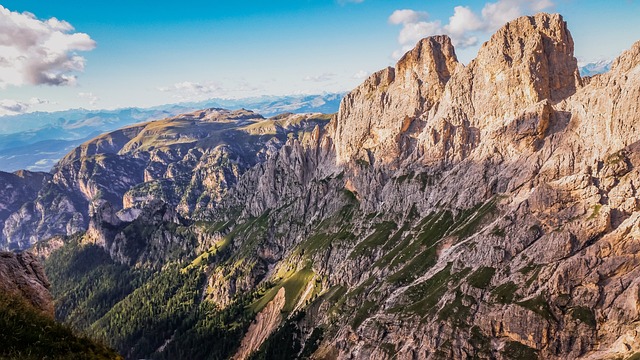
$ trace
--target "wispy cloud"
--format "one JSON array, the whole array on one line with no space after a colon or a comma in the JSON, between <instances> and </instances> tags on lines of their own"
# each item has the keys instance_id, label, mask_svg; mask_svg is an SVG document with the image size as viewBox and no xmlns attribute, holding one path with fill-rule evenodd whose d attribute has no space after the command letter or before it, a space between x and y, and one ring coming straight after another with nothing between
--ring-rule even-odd
<instances>
[{"instance_id":1,"label":"wispy cloud","mask_svg":"<svg viewBox=\"0 0 640 360\"><path fill-rule=\"evenodd\" d=\"M222 86L216 83L202 83L187 81L171 84L170 86L159 87L158 90L164 92L172 93L174 98L182 101L193 100L200 100L219 96L225 92Z\"/></svg>"},{"instance_id":2,"label":"wispy cloud","mask_svg":"<svg viewBox=\"0 0 640 360\"><path fill-rule=\"evenodd\" d=\"M77 94L80 98L87 99L90 105L94 105L100 101L100 98L97 96L92 92L81 92Z\"/></svg>"},{"instance_id":3,"label":"wispy cloud","mask_svg":"<svg viewBox=\"0 0 640 360\"><path fill-rule=\"evenodd\" d=\"M72 85L76 83L77 78L74 73L84 71L86 59L78 55L76 51L89 51L95 48L96 44L87 34L74 32L73 26L67 22L52 18L45 20L39 20L33 14L26 12L21 13L11 11L0 5L0 55L0 88L5 88L10 85L18 86L27 85Z\"/></svg>"},{"instance_id":4,"label":"wispy cloud","mask_svg":"<svg viewBox=\"0 0 640 360\"><path fill-rule=\"evenodd\" d=\"M362 70L361 70L357 72L352 76L352 78L362 80L367 78L370 74L369 72Z\"/></svg>"},{"instance_id":5,"label":"wispy cloud","mask_svg":"<svg viewBox=\"0 0 640 360\"><path fill-rule=\"evenodd\" d=\"M443 34L449 35L456 47L462 49L479 44L479 38L484 37L496 30L507 22L527 13L534 13L555 6L551 0L500 0L485 3L480 13L474 12L470 7L461 5L453 7L453 14L445 25L440 19L430 20L428 12L404 9L394 11L388 19L389 23L402 26L398 38L401 48L392 54L397 59L405 52L409 50L421 39L428 36Z\"/></svg>"},{"instance_id":6,"label":"wispy cloud","mask_svg":"<svg viewBox=\"0 0 640 360\"><path fill-rule=\"evenodd\" d=\"M224 84L217 82L198 82L186 81L173 84L168 86L158 87L159 91L165 92L173 94L173 98L182 101L196 101L208 99L216 97L227 98L234 98L259 94L263 89L250 83L244 79L234 79Z\"/></svg>"},{"instance_id":7,"label":"wispy cloud","mask_svg":"<svg viewBox=\"0 0 640 360\"><path fill-rule=\"evenodd\" d=\"M325 82L333 80L337 75L333 73L323 73L323 74L312 76L307 76L303 78L303 81L318 82Z\"/></svg>"},{"instance_id":8,"label":"wispy cloud","mask_svg":"<svg viewBox=\"0 0 640 360\"><path fill-rule=\"evenodd\" d=\"M33 97L28 101L19 101L15 100L7 99L0 100L0 116L5 115L14 115L24 113L30 110L34 106L51 103L47 100Z\"/></svg>"}]
</instances>

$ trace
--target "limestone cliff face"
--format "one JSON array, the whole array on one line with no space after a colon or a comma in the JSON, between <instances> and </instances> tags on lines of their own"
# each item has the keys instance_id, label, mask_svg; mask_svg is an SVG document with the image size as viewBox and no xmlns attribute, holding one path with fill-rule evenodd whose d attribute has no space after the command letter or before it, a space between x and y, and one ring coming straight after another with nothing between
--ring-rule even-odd
<instances>
[{"instance_id":1,"label":"limestone cliff face","mask_svg":"<svg viewBox=\"0 0 640 360\"><path fill-rule=\"evenodd\" d=\"M343 163L353 159L362 159L368 162L377 158L381 161L390 162L411 146L411 139L405 135L415 132L417 125L413 124L431 110L441 97L446 84L459 64L450 39L446 36L437 36L422 40L396 64L396 68L388 68L373 74L361 85L343 99L336 121L331 124L331 136L335 142L338 162Z\"/></svg>"},{"instance_id":2,"label":"limestone cliff face","mask_svg":"<svg viewBox=\"0 0 640 360\"><path fill-rule=\"evenodd\" d=\"M27 252L20 253L0 252L0 292L23 298L33 305L37 309L52 317L54 312L54 306L52 297L48 290L50 286L42 266L38 261L35 256Z\"/></svg>"},{"instance_id":3,"label":"limestone cliff face","mask_svg":"<svg viewBox=\"0 0 640 360\"><path fill-rule=\"evenodd\" d=\"M7 240L7 238L11 238L14 230L11 226L6 226L8 221L10 224L13 214L20 214L28 211L29 203L36 199L38 193L51 178L49 174L41 173L35 173L27 171L19 171L12 174L0 172L0 244L4 244L0 248L17 249L24 248L29 242L22 238Z\"/></svg>"}]
</instances>

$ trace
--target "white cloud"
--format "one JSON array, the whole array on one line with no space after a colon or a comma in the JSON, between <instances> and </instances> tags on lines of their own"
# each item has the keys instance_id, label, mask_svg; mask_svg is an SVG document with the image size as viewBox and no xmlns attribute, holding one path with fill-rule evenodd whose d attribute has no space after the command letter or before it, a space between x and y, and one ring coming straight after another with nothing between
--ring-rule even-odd
<instances>
[{"instance_id":1,"label":"white cloud","mask_svg":"<svg viewBox=\"0 0 640 360\"><path fill-rule=\"evenodd\" d=\"M95 42L86 33L73 33L74 28L67 22L53 18L46 20L40 20L30 13L13 12L0 5L0 55L0 90L10 85L18 86L27 85L72 85L76 83L76 73L84 70L86 60L75 52L79 51L88 51L95 48Z\"/></svg>"},{"instance_id":2,"label":"white cloud","mask_svg":"<svg viewBox=\"0 0 640 360\"><path fill-rule=\"evenodd\" d=\"M355 80L356 79L362 80L367 78L370 74L369 72L362 70L361 70L357 72L352 76Z\"/></svg>"},{"instance_id":3,"label":"white cloud","mask_svg":"<svg viewBox=\"0 0 640 360\"><path fill-rule=\"evenodd\" d=\"M38 98L34 97L27 101L19 101L15 100L7 99L0 100L0 116L7 115L14 115L24 113L31 109L34 106L51 103L47 100L45 100Z\"/></svg>"},{"instance_id":4,"label":"white cloud","mask_svg":"<svg viewBox=\"0 0 640 360\"><path fill-rule=\"evenodd\" d=\"M78 93L78 95L80 98L87 99L90 105L94 105L101 100L100 99L100 98L92 93L93 92L82 92Z\"/></svg>"},{"instance_id":5,"label":"white cloud","mask_svg":"<svg viewBox=\"0 0 640 360\"><path fill-rule=\"evenodd\" d=\"M439 20L431 22L426 22L408 23L404 25L399 35L398 40L401 44L405 45L410 44L414 44L421 39L425 37L439 34L443 33L443 29Z\"/></svg>"},{"instance_id":6,"label":"white cloud","mask_svg":"<svg viewBox=\"0 0 640 360\"><path fill-rule=\"evenodd\" d=\"M313 76L307 76L303 78L304 81L319 82L326 82L331 80L335 78L336 74L330 73L324 73L319 75Z\"/></svg>"},{"instance_id":7,"label":"white cloud","mask_svg":"<svg viewBox=\"0 0 640 360\"><path fill-rule=\"evenodd\" d=\"M461 49L476 45L481 37L487 37L489 33L493 32L506 23L524 14L537 12L555 6L551 0L498 0L498 1L485 3L479 15L467 6L454 6L454 12L447 24L443 25L440 20L427 21L428 17L427 13L408 9L397 10L392 13L388 20L391 24L402 25L398 38L401 49L395 51L392 56L396 59L414 46L416 42L425 37L436 35L445 34L450 36L454 45Z\"/></svg>"},{"instance_id":8,"label":"white cloud","mask_svg":"<svg viewBox=\"0 0 640 360\"><path fill-rule=\"evenodd\" d=\"M157 90L164 92L173 94L172 97L180 101L199 101L214 98L223 98L227 99L261 95L263 94L265 90L241 78L242 79L227 79L224 83L216 82L206 82L202 83L187 81L176 83L168 86L158 87Z\"/></svg>"},{"instance_id":9,"label":"white cloud","mask_svg":"<svg viewBox=\"0 0 640 360\"><path fill-rule=\"evenodd\" d=\"M181 99L200 99L214 96L224 92L221 86L215 83L208 83L204 84L195 82L185 81L168 86L157 88L163 92L170 92L175 93L174 97Z\"/></svg>"},{"instance_id":10,"label":"white cloud","mask_svg":"<svg viewBox=\"0 0 640 360\"><path fill-rule=\"evenodd\" d=\"M466 47L475 45L477 42L477 37L469 34L482 29L485 25L481 19L468 7L462 6L456 6L454 9L454 15L449 18L449 23L444 26L444 31L450 35L455 44L461 47Z\"/></svg>"},{"instance_id":11,"label":"white cloud","mask_svg":"<svg viewBox=\"0 0 640 360\"><path fill-rule=\"evenodd\" d=\"M405 24L416 23L422 20L428 19L428 13L424 12L415 11L410 9L403 9L399 10L395 10L389 18L389 23L397 25L401 24Z\"/></svg>"}]
</instances>

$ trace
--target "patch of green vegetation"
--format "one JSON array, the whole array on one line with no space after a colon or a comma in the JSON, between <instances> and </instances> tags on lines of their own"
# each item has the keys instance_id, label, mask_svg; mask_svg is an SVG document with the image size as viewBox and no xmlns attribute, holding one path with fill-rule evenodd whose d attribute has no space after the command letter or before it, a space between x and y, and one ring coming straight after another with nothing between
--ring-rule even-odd
<instances>
[{"instance_id":1,"label":"patch of green vegetation","mask_svg":"<svg viewBox=\"0 0 640 360\"><path fill-rule=\"evenodd\" d=\"M433 246L448 233L454 223L453 215L448 210L440 213L435 213L427 217L418 225L416 239L421 244L425 246Z\"/></svg>"},{"instance_id":2,"label":"patch of green vegetation","mask_svg":"<svg viewBox=\"0 0 640 360\"><path fill-rule=\"evenodd\" d=\"M380 268L384 267L386 268L395 257L401 252L406 249L413 240L413 236L409 234L400 242L401 237L403 232L404 232L408 229L408 225L404 224L406 225L396 233L382 249L388 252L374 263L374 266Z\"/></svg>"},{"instance_id":3,"label":"patch of green vegetation","mask_svg":"<svg viewBox=\"0 0 640 360\"><path fill-rule=\"evenodd\" d=\"M625 150L621 150L607 156L605 160L606 163L612 165L618 164L626 159L625 152Z\"/></svg>"},{"instance_id":4,"label":"patch of green vegetation","mask_svg":"<svg viewBox=\"0 0 640 360\"><path fill-rule=\"evenodd\" d=\"M299 246L300 253L305 256L310 257L314 255L320 251L326 249L334 242L352 241L356 238L354 234L348 231L342 231L336 234L319 233L312 236L308 238Z\"/></svg>"},{"instance_id":5,"label":"patch of green vegetation","mask_svg":"<svg viewBox=\"0 0 640 360\"><path fill-rule=\"evenodd\" d=\"M525 287L530 287L533 282L537 280L541 270L542 270L542 266L538 266L540 267L537 267L529 278L525 283Z\"/></svg>"},{"instance_id":6,"label":"patch of green vegetation","mask_svg":"<svg viewBox=\"0 0 640 360\"><path fill-rule=\"evenodd\" d=\"M257 313L263 309L276 295L281 288L285 288L285 304L282 310L282 312L292 312L299 298L306 287L315 274L309 267L307 267L285 278L269 290L249 307L254 313Z\"/></svg>"},{"instance_id":7,"label":"patch of green vegetation","mask_svg":"<svg viewBox=\"0 0 640 360\"><path fill-rule=\"evenodd\" d=\"M197 257L186 267L181 271L188 271L194 268L200 267L206 265L211 264L218 259L219 254L227 249L231 242L231 236L224 236L209 249L201 254Z\"/></svg>"},{"instance_id":8,"label":"patch of green vegetation","mask_svg":"<svg viewBox=\"0 0 640 360\"><path fill-rule=\"evenodd\" d=\"M342 190L342 192L347 199L351 201L356 202L358 201L356 194L352 191L345 188L345 189Z\"/></svg>"},{"instance_id":9,"label":"patch of green vegetation","mask_svg":"<svg viewBox=\"0 0 640 360\"><path fill-rule=\"evenodd\" d=\"M537 350L521 343L516 341L510 341L505 344L502 354L506 359L515 360L534 360L540 358Z\"/></svg>"},{"instance_id":10,"label":"patch of green vegetation","mask_svg":"<svg viewBox=\"0 0 640 360\"><path fill-rule=\"evenodd\" d=\"M339 285L330 288L323 296L327 303L331 304L335 304L338 300L344 297L344 296L347 292L347 288L343 286Z\"/></svg>"},{"instance_id":11,"label":"patch of green vegetation","mask_svg":"<svg viewBox=\"0 0 640 360\"><path fill-rule=\"evenodd\" d=\"M496 226L491 230L490 234L496 236L501 237L505 237L506 235L505 230Z\"/></svg>"},{"instance_id":12,"label":"patch of green vegetation","mask_svg":"<svg viewBox=\"0 0 640 360\"><path fill-rule=\"evenodd\" d=\"M456 235L461 239L466 238L476 233L479 225L485 220L486 216L495 212L497 200L495 198L481 205L472 208L463 212L460 217L456 221L457 226L451 234Z\"/></svg>"},{"instance_id":13,"label":"patch of green vegetation","mask_svg":"<svg viewBox=\"0 0 640 360\"><path fill-rule=\"evenodd\" d=\"M477 326L473 326L470 330L470 336L469 341L472 347L480 353L489 353L491 349L490 342L490 338L483 334L482 330Z\"/></svg>"},{"instance_id":14,"label":"patch of green vegetation","mask_svg":"<svg viewBox=\"0 0 640 360\"><path fill-rule=\"evenodd\" d=\"M286 319L282 325L267 338L256 352L250 355L249 360L282 360L297 359L299 354L304 351L301 344L302 332L298 324L305 316L305 312L297 312L287 319Z\"/></svg>"},{"instance_id":15,"label":"patch of green vegetation","mask_svg":"<svg viewBox=\"0 0 640 360\"><path fill-rule=\"evenodd\" d=\"M52 285L51 291L56 301L56 318L70 325L75 329L85 332L91 324L103 316L117 303L131 293L147 279L149 275L147 271L131 268L113 261L103 249L95 245L86 245L80 244L80 235L67 240L64 246L51 254L44 263L45 271Z\"/></svg>"},{"instance_id":16,"label":"patch of green vegetation","mask_svg":"<svg viewBox=\"0 0 640 360\"><path fill-rule=\"evenodd\" d=\"M397 224L391 221L385 221L376 225L375 224L374 232L357 245L356 246L351 253L349 257L350 259L354 259L365 256L369 256L374 249L385 244L389 238L392 232L397 229Z\"/></svg>"},{"instance_id":17,"label":"patch of green vegetation","mask_svg":"<svg viewBox=\"0 0 640 360\"><path fill-rule=\"evenodd\" d=\"M538 265L533 263L534 262L531 262L517 271L521 273L524 275L526 275L538 268Z\"/></svg>"},{"instance_id":18,"label":"patch of green vegetation","mask_svg":"<svg viewBox=\"0 0 640 360\"><path fill-rule=\"evenodd\" d=\"M546 319L549 320L557 321L544 295L540 294L534 298L518 302L516 304L528 309L540 315Z\"/></svg>"},{"instance_id":19,"label":"patch of green vegetation","mask_svg":"<svg viewBox=\"0 0 640 360\"><path fill-rule=\"evenodd\" d=\"M222 233L228 231L231 226L233 225L233 221L222 221L214 222L202 221L198 221L193 224L197 227L202 229L204 233L212 235L218 233Z\"/></svg>"},{"instance_id":20,"label":"patch of green vegetation","mask_svg":"<svg viewBox=\"0 0 640 360\"><path fill-rule=\"evenodd\" d=\"M400 184L402 184L406 182L407 180L412 178L415 176L415 172L409 172L411 173L404 174L396 178L395 179L396 182Z\"/></svg>"},{"instance_id":21,"label":"patch of green vegetation","mask_svg":"<svg viewBox=\"0 0 640 360\"><path fill-rule=\"evenodd\" d=\"M594 205L592 214L588 217L588 220L595 219L599 214L601 210L602 206L601 204L598 204Z\"/></svg>"},{"instance_id":22,"label":"patch of green vegetation","mask_svg":"<svg viewBox=\"0 0 640 360\"><path fill-rule=\"evenodd\" d=\"M458 328L461 327L468 327L469 325L470 305L476 304L475 298L464 294L458 290L455 295L455 298L450 302L443 306L438 315L439 320L446 321L454 327ZM466 306L465 303L471 304Z\"/></svg>"},{"instance_id":23,"label":"patch of green vegetation","mask_svg":"<svg viewBox=\"0 0 640 360\"><path fill-rule=\"evenodd\" d=\"M494 275L495 275L496 269L492 267L480 267L473 273L467 278L467 282L472 286L481 289L485 289L489 286Z\"/></svg>"},{"instance_id":24,"label":"patch of green vegetation","mask_svg":"<svg viewBox=\"0 0 640 360\"><path fill-rule=\"evenodd\" d=\"M527 265L519 270L517 271L519 272L526 276L527 275L531 273L531 275L525 283L526 288L530 287L533 282L537 280L540 273L543 267L543 265L539 264L535 264L532 262Z\"/></svg>"},{"instance_id":25,"label":"patch of green vegetation","mask_svg":"<svg viewBox=\"0 0 640 360\"><path fill-rule=\"evenodd\" d=\"M509 282L502 284L498 286L492 291L492 295L495 301L502 304L508 304L512 303L515 297L515 293L518 289L518 285L510 281Z\"/></svg>"},{"instance_id":26,"label":"patch of green vegetation","mask_svg":"<svg viewBox=\"0 0 640 360\"><path fill-rule=\"evenodd\" d=\"M363 294L365 290L369 289L370 286L374 283L375 279L375 277L371 276L356 288L349 292L348 297L358 297Z\"/></svg>"},{"instance_id":27,"label":"patch of green vegetation","mask_svg":"<svg viewBox=\"0 0 640 360\"><path fill-rule=\"evenodd\" d=\"M97 360L108 359L123 359L105 346L93 341L88 338L75 335L71 329L56 322L47 315L38 310L21 298L11 296L5 293L0 293L0 359L30 360L49 359L55 360L78 359L93 359Z\"/></svg>"},{"instance_id":28,"label":"patch of green vegetation","mask_svg":"<svg viewBox=\"0 0 640 360\"><path fill-rule=\"evenodd\" d=\"M355 162L358 166L365 168L370 166L370 163L367 161L363 159L356 159Z\"/></svg>"},{"instance_id":29,"label":"patch of green vegetation","mask_svg":"<svg viewBox=\"0 0 640 360\"><path fill-rule=\"evenodd\" d=\"M373 312L375 312L378 307L378 303L374 301L370 301L366 300L357 310L352 322L352 327L354 330L358 328Z\"/></svg>"},{"instance_id":30,"label":"patch of green vegetation","mask_svg":"<svg viewBox=\"0 0 640 360\"><path fill-rule=\"evenodd\" d=\"M597 324L594 312L589 307L577 306L579 307L574 307L570 309L570 314L573 319L581 322L593 328L595 328Z\"/></svg>"},{"instance_id":31,"label":"patch of green vegetation","mask_svg":"<svg viewBox=\"0 0 640 360\"><path fill-rule=\"evenodd\" d=\"M285 289L285 304L282 311L288 312L292 312L298 300L306 287L315 274L310 268L306 268L299 271L291 277L284 281L283 286Z\"/></svg>"},{"instance_id":32,"label":"patch of green vegetation","mask_svg":"<svg viewBox=\"0 0 640 360\"><path fill-rule=\"evenodd\" d=\"M421 275L437 262L437 244L445 235L453 223L453 219L450 212L443 212L439 213L433 213L423 219L415 228L416 236L409 236L395 248L392 251L388 256L383 257L383 261L388 261L389 257L393 254L393 261L391 261L391 267L395 267L400 264L408 262L404 267L389 277L387 281L397 284L405 284Z\"/></svg>"},{"instance_id":33,"label":"patch of green vegetation","mask_svg":"<svg viewBox=\"0 0 640 360\"><path fill-rule=\"evenodd\" d=\"M380 344L380 348L389 356L392 356L396 354L397 353L396 346L395 344L389 343L384 343Z\"/></svg>"},{"instance_id":34,"label":"patch of green vegetation","mask_svg":"<svg viewBox=\"0 0 640 360\"><path fill-rule=\"evenodd\" d=\"M324 337L324 329L320 327L315 327L312 332L305 342L302 353L300 354L299 358L304 360L305 359L310 359L311 357L319 347Z\"/></svg>"},{"instance_id":35,"label":"patch of green vegetation","mask_svg":"<svg viewBox=\"0 0 640 360\"><path fill-rule=\"evenodd\" d=\"M624 359L625 360L640 360L640 353L636 353Z\"/></svg>"},{"instance_id":36,"label":"patch of green vegetation","mask_svg":"<svg viewBox=\"0 0 640 360\"><path fill-rule=\"evenodd\" d=\"M224 238L224 244L231 244L237 237L243 240L239 248L234 253L230 260L236 262L246 259L251 258L260 244L264 241L269 228L269 211L266 211L256 218L251 218L241 224L235 226Z\"/></svg>"},{"instance_id":37,"label":"patch of green vegetation","mask_svg":"<svg viewBox=\"0 0 640 360\"><path fill-rule=\"evenodd\" d=\"M419 284L412 286L406 291L406 295L411 304L407 306L400 306L392 309L393 312L412 312L424 316L435 312L435 307L447 291L450 283L454 286L471 271L467 268L457 273L451 274L451 269L452 265L450 262L447 266L435 274L430 278Z\"/></svg>"},{"instance_id":38,"label":"patch of green vegetation","mask_svg":"<svg viewBox=\"0 0 640 360\"><path fill-rule=\"evenodd\" d=\"M437 256L435 247L430 247L423 251L417 256L413 258L410 262L401 269L388 277L388 282L398 285L406 285L423 274L437 262Z\"/></svg>"}]
</instances>

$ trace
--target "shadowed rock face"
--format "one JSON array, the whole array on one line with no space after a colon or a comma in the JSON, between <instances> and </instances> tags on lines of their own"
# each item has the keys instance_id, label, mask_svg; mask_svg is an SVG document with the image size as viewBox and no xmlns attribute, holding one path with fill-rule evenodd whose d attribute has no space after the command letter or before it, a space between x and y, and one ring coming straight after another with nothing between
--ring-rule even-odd
<instances>
[{"instance_id":1,"label":"shadowed rock face","mask_svg":"<svg viewBox=\"0 0 640 360\"><path fill-rule=\"evenodd\" d=\"M0 252L0 292L24 298L36 308L50 316L53 317L54 307L52 296L49 292L50 285L45 274L42 266L38 261L35 256L27 252L20 253L4 252Z\"/></svg>"},{"instance_id":2,"label":"shadowed rock face","mask_svg":"<svg viewBox=\"0 0 640 360\"><path fill-rule=\"evenodd\" d=\"M76 210L91 205L89 231L81 240L101 245L115 261L132 266L161 268L171 251L174 261L188 261L204 251L205 256L188 265L202 271L207 280L198 293L222 309L234 303L238 294L250 293L264 285L272 296L284 292L286 308L306 311L298 323L302 343L320 326L325 334L315 356L319 358L431 359L508 358L593 359L624 358L640 350L637 334L640 252L640 195L636 189L640 178L640 42L619 57L609 72L584 81L579 77L570 33L561 15L540 14L510 21L482 46L477 57L466 66L458 63L451 42L445 35L423 39L395 65L376 73L345 97L334 118L285 116L264 120L251 113L208 110L125 129L98 138L77 149L59 164L52 180ZM267 334L253 327L243 348L257 349ZM260 318L275 329L274 306ZM50 202L41 194L35 204ZM254 305L272 301L262 296Z\"/></svg>"}]
</instances>

